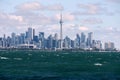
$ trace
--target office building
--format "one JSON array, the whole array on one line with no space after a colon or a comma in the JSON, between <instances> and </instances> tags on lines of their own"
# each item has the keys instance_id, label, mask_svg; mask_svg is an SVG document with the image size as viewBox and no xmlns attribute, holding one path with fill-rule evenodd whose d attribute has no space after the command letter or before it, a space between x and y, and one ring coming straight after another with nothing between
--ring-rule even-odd
<instances>
[{"instance_id":1,"label":"office building","mask_svg":"<svg viewBox=\"0 0 120 80\"><path fill-rule=\"evenodd\" d=\"M71 47L71 39L67 36L66 36L63 43L64 43L64 46L62 46L66 49L70 49Z\"/></svg>"},{"instance_id":2,"label":"office building","mask_svg":"<svg viewBox=\"0 0 120 80\"><path fill-rule=\"evenodd\" d=\"M93 34L91 31L90 33L88 33L87 43L87 47L90 48L92 48L92 46Z\"/></svg>"},{"instance_id":3,"label":"office building","mask_svg":"<svg viewBox=\"0 0 120 80\"><path fill-rule=\"evenodd\" d=\"M79 34L76 34L75 45L74 43L75 47L76 48L80 48L80 42L81 42Z\"/></svg>"},{"instance_id":4,"label":"office building","mask_svg":"<svg viewBox=\"0 0 120 80\"><path fill-rule=\"evenodd\" d=\"M44 41L45 37L44 39L44 32L39 32L39 42L42 44L40 45L43 50L45 48L44 43L45 39Z\"/></svg>"},{"instance_id":5,"label":"office building","mask_svg":"<svg viewBox=\"0 0 120 80\"><path fill-rule=\"evenodd\" d=\"M28 28L28 30L27 37L29 41L30 39L30 42L33 38L33 35L32 31L33 33L32 28Z\"/></svg>"},{"instance_id":6,"label":"office building","mask_svg":"<svg viewBox=\"0 0 120 80\"><path fill-rule=\"evenodd\" d=\"M81 39L80 48L83 48L81 49L86 48L86 36L82 31L81 35Z\"/></svg>"}]
</instances>

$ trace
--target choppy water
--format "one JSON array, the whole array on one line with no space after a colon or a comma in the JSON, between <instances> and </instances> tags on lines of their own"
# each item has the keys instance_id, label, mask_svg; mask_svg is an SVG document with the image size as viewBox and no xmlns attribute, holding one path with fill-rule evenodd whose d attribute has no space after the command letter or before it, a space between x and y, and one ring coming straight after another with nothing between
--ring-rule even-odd
<instances>
[{"instance_id":1,"label":"choppy water","mask_svg":"<svg viewBox=\"0 0 120 80\"><path fill-rule=\"evenodd\" d=\"M107 53L105 52L49 52L31 51L1 51L0 54L0 80L120 80L120 53L116 52Z\"/></svg>"}]
</instances>

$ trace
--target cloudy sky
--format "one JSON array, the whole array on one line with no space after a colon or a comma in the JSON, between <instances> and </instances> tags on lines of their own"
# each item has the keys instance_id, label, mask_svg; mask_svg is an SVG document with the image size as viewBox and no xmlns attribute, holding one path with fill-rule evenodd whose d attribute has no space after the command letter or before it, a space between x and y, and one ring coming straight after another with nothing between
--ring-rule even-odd
<instances>
[{"instance_id":1,"label":"cloudy sky","mask_svg":"<svg viewBox=\"0 0 120 80\"><path fill-rule=\"evenodd\" d=\"M59 35L59 16L62 10L64 24L63 25L63 33L65 38L65 34L66 35L73 39L74 39L76 34L80 34L81 32L85 32L86 36L88 32L93 32L94 36L93 36L95 40L100 40L104 43L109 41L114 42L116 47L120 49L120 4L120 0L0 0L0 37L2 37L4 33L5 34L9 37L11 33L14 32L17 34L18 34L22 33L26 31L28 27L31 27L36 29L36 34L38 34L38 32L45 32L46 37L50 34L58 33Z\"/></svg>"}]
</instances>

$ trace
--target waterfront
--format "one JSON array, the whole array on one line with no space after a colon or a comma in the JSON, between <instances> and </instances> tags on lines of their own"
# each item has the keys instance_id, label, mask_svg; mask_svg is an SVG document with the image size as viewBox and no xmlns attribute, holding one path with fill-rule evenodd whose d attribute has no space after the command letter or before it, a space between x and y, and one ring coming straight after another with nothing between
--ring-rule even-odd
<instances>
[{"instance_id":1,"label":"waterfront","mask_svg":"<svg viewBox=\"0 0 120 80\"><path fill-rule=\"evenodd\" d=\"M17 80L22 80L20 79L27 80L31 80L29 79L38 80L70 80L91 79L89 80L98 79L106 79L110 80L115 79L120 79L120 53L118 52L67 52L63 51L54 52L36 51L0 51L0 78L2 78L4 80L12 80L10 79Z\"/></svg>"}]
</instances>

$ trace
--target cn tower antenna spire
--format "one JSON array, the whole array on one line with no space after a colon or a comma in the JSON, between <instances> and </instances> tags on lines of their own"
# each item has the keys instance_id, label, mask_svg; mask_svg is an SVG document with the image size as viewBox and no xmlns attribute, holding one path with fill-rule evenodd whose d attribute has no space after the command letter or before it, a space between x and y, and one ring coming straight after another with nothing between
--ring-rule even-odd
<instances>
[{"instance_id":1,"label":"cn tower antenna spire","mask_svg":"<svg viewBox=\"0 0 120 80\"><path fill-rule=\"evenodd\" d=\"M60 47L62 50L63 46L63 36L62 32L63 20L62 13L61 11L60 18Z\"/></svg>"}]
</instances>

